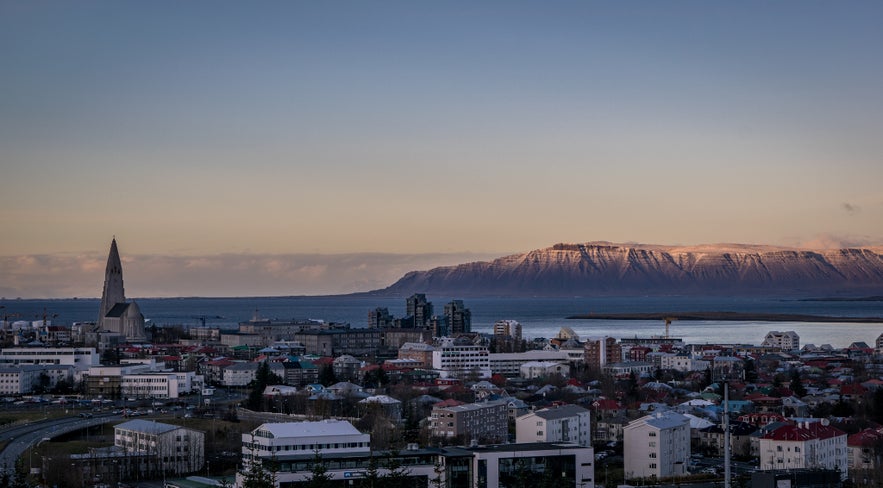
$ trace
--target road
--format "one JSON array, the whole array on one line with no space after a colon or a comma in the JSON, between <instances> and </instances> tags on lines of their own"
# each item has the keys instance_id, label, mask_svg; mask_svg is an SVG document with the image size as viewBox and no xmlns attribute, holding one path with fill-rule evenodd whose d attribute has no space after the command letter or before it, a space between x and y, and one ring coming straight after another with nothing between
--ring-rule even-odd
<instances>
[{"instance_id":1,"label":"road","mask_svg":"<svg viewBox=\"0 0 883 488\"><path fill-rule=\"evenodd\" d=\"M74 431L89 427L120 420L121 416L117 415L106 414L92 418L66 417L49 420L45 420L27 424L10 427L0 430L0 440L6 440L10 441L0 453L0 470L7 470L11 472L14 468L16 460L32 445L36 445L43 441Z\"/></svg>"}]
</instances>

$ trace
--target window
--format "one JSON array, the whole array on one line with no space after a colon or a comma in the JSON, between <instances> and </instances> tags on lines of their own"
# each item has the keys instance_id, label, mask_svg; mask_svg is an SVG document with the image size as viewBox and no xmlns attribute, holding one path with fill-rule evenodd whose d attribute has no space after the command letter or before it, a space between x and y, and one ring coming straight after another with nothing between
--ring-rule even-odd
<instances>
[{"instance_id":1,"label":"window","mask_svg":"<svg viewBox=\"0 0 883 488\"><path fill-rule=\"evenodd\" d=\"M654 431L652 431L648 433L648 436L651 437L656 437L657 435L658 434Z\"/></svg>"},{"instance_id":2,"label":"window","mask_svg":"<svg viewBox=\"0 0 883 488\"><path fill-rule=\"evenodd\" d=\"M650 469L655 469L657 468L657 464L655 463L650 463L649 466Z\"/></svg>"}]
</instances>

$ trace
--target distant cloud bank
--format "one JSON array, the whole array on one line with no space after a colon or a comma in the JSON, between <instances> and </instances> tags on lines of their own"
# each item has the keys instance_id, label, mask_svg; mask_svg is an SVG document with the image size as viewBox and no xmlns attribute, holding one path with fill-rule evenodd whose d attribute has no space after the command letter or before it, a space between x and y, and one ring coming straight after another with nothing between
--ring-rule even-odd
<instances>
[{"instance_id":1,"label":"distant cloud bank","mask_svg":"<svg viewBox=\"0 0 883 488\"><path fill-rule=\"evenodd\" d=\"M139 255L122 257L126 297L323 295L361 292L386 287L409 271L430 269L434 267L495 258L500 255L471 253L401 254L356 253L332 255L312 254L224 254L204 256ZM0 297L44 298L99 297L102 290L106 256L97 254L65 254L0 256Z\"/></svg>"}]
</instances>

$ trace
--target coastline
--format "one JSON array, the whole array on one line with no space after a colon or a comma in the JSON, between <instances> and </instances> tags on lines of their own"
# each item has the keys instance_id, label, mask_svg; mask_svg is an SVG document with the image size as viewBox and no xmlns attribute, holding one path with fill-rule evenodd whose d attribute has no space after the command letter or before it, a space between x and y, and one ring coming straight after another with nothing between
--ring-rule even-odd
<instances>
[{"instance_id":1,"label":"coastline","mask_svg":"<svg viewBox=\"0 0 883 488\"><path fill-rule=\"evenodd\" d=\"M694 321L751 321L774 322L803 322L826 323L883 323L883 317L858 317L771 313L756 313L715 311L717 312L662 312L640 313L617 313L609 314L593 313L574 315L565 318L569 320L669 320Z\"/></svg>"}]
</instances>

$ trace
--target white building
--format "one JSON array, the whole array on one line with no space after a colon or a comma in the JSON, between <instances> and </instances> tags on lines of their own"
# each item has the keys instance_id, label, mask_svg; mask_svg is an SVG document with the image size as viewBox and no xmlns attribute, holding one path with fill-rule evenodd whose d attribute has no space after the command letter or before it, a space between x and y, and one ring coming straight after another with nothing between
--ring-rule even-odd
<instances>
[{"instance_id":1,"label":"white building","mask_svg":"<svg viewBox=\"0 0 883 488\"><path fill-rule=\"evenodd\" d=\"M591 411L575 405L564 405L556 407L543 409L518 417L515 422L516 426L516 443L537 442L567 442L589 447L591 446Z\"/></svg>"},{"instance_id":2,"label":"white building","mask_svg":"<svg viewBox=\"0 0 883 488\"><path fill-rule=\"evenodd\" d=\"M846 479L848 468L847 434L827 424L827 420L817 422L801 422L796 424L784 425L761 436L759 440L760 470L776 470L809 468L840 469L842 479Z\"/></svg>"},{"instance_id":3,"label":"white building","mask_svg":"<svg viewBox=\"0 0 883 488\"><path fill-rule=\"evenodd\" d=\"M242 387L247 386L256 379L257 371L261 363L255 362L245 362L241 363L234 363L223 368L221 382L222 386L235 387ZM285 378L285 369L282 363L274 362L268 363L271 373L275 374L281 378Z\"/></svg>"},{"instance_id":4,"label":"white building","mask_svg":"<svg viewBox=\"0 0 883 488\"><path fill-rule=\"evenodd\" d=\"M521 365L520 370L520 377L527 379L549 378L556 375L561 376L565 378L569 377L570 371L570 366L561 362L547 361L530 361Z\"/></svg>"},{"instance_id":5,"label":"white building","mask_svg":"<svg viewBox=\"0 0 883 488\"><path fill-rule=\"evenodd\" d=\"M7 395L19 395L33 392L34 387L39 384L40 375L42 372L42 367L34 365L22 365L18 366L0 366L0 394Z\"/></svg>"},{"instance_id":6,"label":"white building","mask_svg":"<svg viewBox=\"0 0 883 488\"><path fill-rule=\"evenodd\" d=\"M33 364L71 365L80 371L85 371L91 367L100 365L100 358L95 348L53 347L16 347L0 349L0 363L16 365Z\"/></svg>"},{"instance_id":7,"label":"white building","mask_svg":"<svg viewBox=\"0 0 883 488\"><path fill-rule=\"evenodd\" d=\"M498 320L493 327L493 336L499 336L510 337L516 340L522 340L522 326L517 320Z\"/></svg>"},{"instance_id":8,"label":"white building","mask_svg":"<svg viewBox=\"0 0 883 488\"><path fill-rule=\"evenodd\" d=\"M679 353L677 354L664 354L659 356L659 367L664 370L671 370L684 372L703 371L709 367L708 361L696 359L691 355L687 353Z\"/></svg>"},{"instance_id":9,"label":"white building","mask_svg":"<svg viewBox=\"0 0 883 488\"><path fill-rule=\"evenodd\" d=\"M242 434L242 452L244 464L249 464L256 459L271 459L275 457L299 454L313 455L317 452L323 456L331 456L348 453L370 453L370 435L361 433L349 422L341 420L324 420L308 422L264 423L249 433Z\"/></svg>"},{"instance_id":10,"label":"white building","mask_svg":"<svg viewBox=\"0 0 883 488\"><path fill-rule=\"evenodd\" d=\"M203 385L203 377L192 372L145 372L133 374L122 375L120 380L121 394L126 397L143 398L173 399L178 398L182 395L201 392Z\"/></svg>"},{"instance_id":11,"label":"white building","mask_svg":"<svg viewBox=\"0 0 883 488\"><path fill-rule=\"evenodd\" d=\"M174 425L137 419L129 421L116 425L114 429L114 446L128 453L146 455L147 460L152 466L140 468L142 471L175 474L191 473L202 469L205 461L204 444L205 436L203 432Z\"/></svg>"},{"instance_id":12,"label":"white building","mask_svg":"<svg viewBox=\"0 0 883 488\"><path fill-rule=\"evenodd\" d=\"M799 336L793 331L782 332L778 331L769 331L761 345L763 347L774 348L778 348L786 351L797 350L800 348L799 343Z\"/></svg>"},{"instance_id":13,"label":"white building","mask_svg":"<svg viewBox=\"0 0 883 488\"><path fill-rule=\"evenodd\" d=\"M625 426L623 431L624 455L624 475L626 479L657 477L655 478L685 476L690 455L690 422L687 417L672 411L665 411L637 419Z\"/></svg>"},{"instance_id":14,"label":"white building","mask_svg":"<svg viewBox=\"0 0 883 488\"><path fill-rule=\"evenodd\" d=\"M432 351L432 367L440 372L441 378L462 378L474 375L480 378L489 378L491 374L489 359L489 352L487 347L469 344L461 344L452 339L445 338L437 348Z\"/></svg>"},{"instance_id":15,"label":"white building","mask_svg":"<svg viewBox=\"0 0 883 488\"><path fill-rule=\"evenodd\" d=\"M518 377L521 373L521 365L528 362L535 361L547 361L562 362L569 361L570 358L567 352L558 350L532 350L519 353L493 353L489 354L489 364L492 374L499 374L508 377ZM578 350L578 360L582 363L582 350Z\"/></svg>"}]
</instances>

